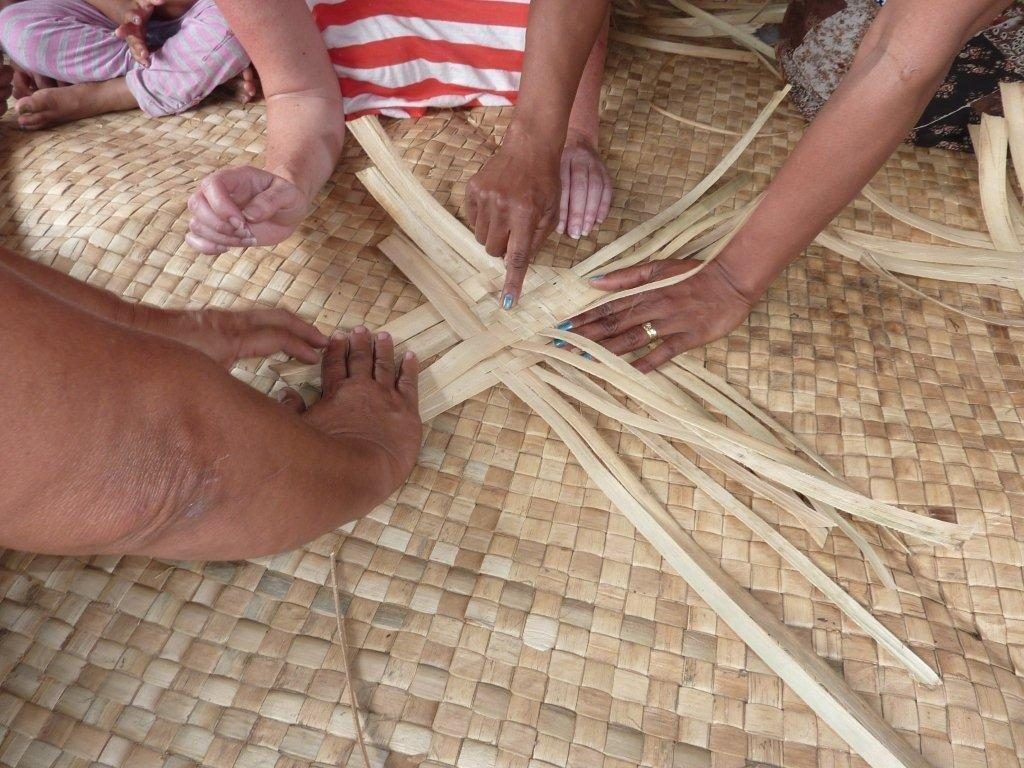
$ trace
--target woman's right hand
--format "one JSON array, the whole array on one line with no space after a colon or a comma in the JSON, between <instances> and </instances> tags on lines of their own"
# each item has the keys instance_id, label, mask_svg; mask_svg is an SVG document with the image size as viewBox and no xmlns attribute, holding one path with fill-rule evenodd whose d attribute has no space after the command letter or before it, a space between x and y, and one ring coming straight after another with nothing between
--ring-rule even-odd
<instances>
[{"instance_id":1,"label":"woman's right hand","mask_svg":"<svg viewBox=\"0 0 1024 768\"><path fill-rule=\"evenodd\" d=\"M305 194L293 183L268 171L249 166L222 169L207 177L189 200L188 205L192 215L186 240L190 246L205 254L217 255L236 247L241 248L259 245L274 245L288 238L309 211L309 201Z\"/></svg>"}]
</instances>

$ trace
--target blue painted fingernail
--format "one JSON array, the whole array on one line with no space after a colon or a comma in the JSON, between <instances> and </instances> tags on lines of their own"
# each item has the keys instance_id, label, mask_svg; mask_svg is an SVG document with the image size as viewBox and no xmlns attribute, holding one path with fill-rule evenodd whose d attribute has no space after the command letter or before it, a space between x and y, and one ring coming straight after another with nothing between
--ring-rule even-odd
<instances>
[{"instance_id":1,"label":"blue painted fingernail","mask_svg":"<svg viewBox=\"0 0 1024 768\"><path fill-rule=\"evenodd\" d=\"M559 339L555 339L553 343L555 347L559 348L563 348L566 346L566 342L563 341Z\"/></svg>"},{"instance_id":2,"label":"blue painted fingernail","mask_svg":"<svg viewBox=\"0 0 1024 768\"><path fill-rule=\"evenodd\" d=\"M504 295L502 302L502 305L505 310L511 309L513 305L513 295L510 293Z\"/></svg>"},{"instance_id":3,"label":"blue painted fingernail","mask_svg":"<svg viewBox=\"0 0 1024 768\"><path fill-rule=\"evenodd\" d=\"M592 277L588 279L592 282L594 281L598 281L604 278L605 276L604 274L600 274L598 275L592 276Z\"/></svg>"},{"instance_id":4,"label":"blue painted fingernail","mask_svg":"<svg viewBox=\"0 0 1024 768\"><path fill-rule=\"evenodd\" d=\"M595 359L588 353L584 352L582 356L584 359L592 361Z\"/></svg>"},{"instance_id":5,"label":"blue painted fingernail","mask_svg":"<svg viewBox=\"0 0 1024 768\"><path fill-rule=\"evenodd\" d=\"M572 321L565 321L560 324L556 326L557 329L563 331L570 331L573 327Z\"/></svg>"}]
</instances>

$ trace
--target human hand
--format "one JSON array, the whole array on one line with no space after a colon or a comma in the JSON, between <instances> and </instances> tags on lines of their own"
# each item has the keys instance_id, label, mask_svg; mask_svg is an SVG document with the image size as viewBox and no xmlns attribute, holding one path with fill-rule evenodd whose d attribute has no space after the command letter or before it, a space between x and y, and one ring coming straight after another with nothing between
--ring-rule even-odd
<instances>
[{"instance_id":1,"label":"human hand","mask_svg":"<svg viewBox=\"0 0 1024 768\"><path fill-rule=\"evenodd\" d=\"M569 321L572 331L598 343L619 356L646 347L652 340L644 327L645 322L652 325L661 343L633 363L642 373L650 372L677 355L725 336L741 324L751 311L758 298L749 296L739 290L723 265L716 259L685 281L666 287L612 301L585 312ZM591 280L593 286L602 290L615 291L628 289L690 272L701 266L699 261L670 259L637 265Z\"/></svg>"},{"instance_id":2,"label":"human hand","mask_svg":"<svg viewBox=\"0 0 1024 768\"><path fill-rule=\"evenodd\" d=\"M506 259L506 276L501 298L502 306L508 310L518 301L531 258L554 228L557 220L561 188L559 174L558 155L549 153L508 136L502 146L470 181L467 190L466 213L477 239L492 256Z\"/></svg>"},{"instance_id":3,"label":"human hand","mask_svg":"<svg viewBox=\"0 0 1024 768\"><path fill-rule=\"evenodd\" d=\"M581 133L570 129L561 158L561 198L558 224L555 230L560 234L567 233L574 239L589 236L595 225L603 222L609 213L612 197L612 182L606 166L593 141Z\"/></svg>"},{"instance_id":4,"label":"human hand","mask_svg":"<svg viewBox=\"0 0 1024 768\"><path fill-rule=\"evenodd\" d=\"M282 352L305 363L315 363L320 357L320 350L327 346L329 339L312 325L283 309L263 309L236 311L209 309L194 311L171 311L150 309L136 305L136 312L141 312L142 323L135 322L145 331L169 338L196 349L229 370L240 359L266 356L278 352Z\"/></svg>"},{"instance_id":5,"label":"human hand","mask_svg":"<svg viewBox=\"0 0 1024 768\"><path fill-rule=\"evenodd\" d=\"M111 15L113 22L120 24L115 30L115 36L127 43L132 58L143 67L148 68L151 63L150 51L146 41L146 26L155 9L164 4L166 0L121 0L110 10L103 11Z\"/></svg>"},{"instance_id":6,"label":"human hand","mask_svg":"<svg viewBox=\"0 0 1024 768\"><path fill-rule=\"evenodd\" d=\"M309 202L303 192L291 182L270 172L250 166L242 166L221 170L205 178L189 200L188 206L193 215L186 240L190 246L202 253L220 255L233 247L276 244L289 237L308 212Z\"/></svg>"},{"instance_id":7,"label":"human hand","mask_svg":"<svg viewBox=\"0 0 1024 768\"><path fill-rule=\"evenodd\" d=\"M307 409L300 395L293 389L284 389L278 396L284 406L302 415L313 427L330 436L360 440L377 452L381 459L383 495L388 495L406 479L415 465L421 445L422 429L418 405L418 384L419 364L415 354L407 352L397 367L394 358L394 343L390 334L380 333L374 337L361 325L347 337L332 337L324 355L322 367L322 399Z\"/></svg>"}]
</instances>

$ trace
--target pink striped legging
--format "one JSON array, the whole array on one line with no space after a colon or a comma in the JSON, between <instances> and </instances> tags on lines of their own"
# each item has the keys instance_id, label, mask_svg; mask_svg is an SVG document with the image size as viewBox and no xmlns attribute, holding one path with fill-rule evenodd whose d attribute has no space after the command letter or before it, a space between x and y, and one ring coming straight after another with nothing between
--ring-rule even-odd
<instances>
[{"instance_id":1,"label":"pink striped legging","mask_svg":"<svg viewBox=\"0 0 1024 768\"><path fill-rule=\"evenodd\" d=\"M0 45L19 68L61 81L71 83L101 82L122 77L143 111L152 116L176 114L194 106L217 87L243 71L249 59L212 0L198 0L181 18L171 21L152 20L147 26L147 40L153 50L150 68L144 68L133 60L127 44L113 35L117 25L84 0L23 0L0 10Z\"/></svg>"}]
</instances>

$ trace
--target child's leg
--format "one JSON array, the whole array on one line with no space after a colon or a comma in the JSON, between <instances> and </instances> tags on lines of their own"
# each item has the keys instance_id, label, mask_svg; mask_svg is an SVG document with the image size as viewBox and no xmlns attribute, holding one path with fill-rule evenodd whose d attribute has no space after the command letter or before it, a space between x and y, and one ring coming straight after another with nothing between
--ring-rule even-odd
<instances>
[{"instance_id":1,"label":"child's leg","mask_svg":"<svg viewBox=\"0 0 1024 768\"><path fill-rule=\"evenodd\" d=\"M115 24L83 0L27 0L9 6L0 11L0 45L18 68L63 82L76 83L106 81L126 75L133 64L126 44L114 36Z\"/></svg>"},{"instance_id":2,"label":"child's leg","mask_svg":"<svg viewBox=\"0 0 1024 768\"><path fill-rule=\"evenodd\" d=\"M199 0L181 19L179 31L168 39L163 46L152 54L150 68L133 68L126 76L127 86L143 110L152 117L179 113L192 107L211 93L215 88L240 74L249 65L249 59L212 0Z\"/></svg>"}]
</instances>

